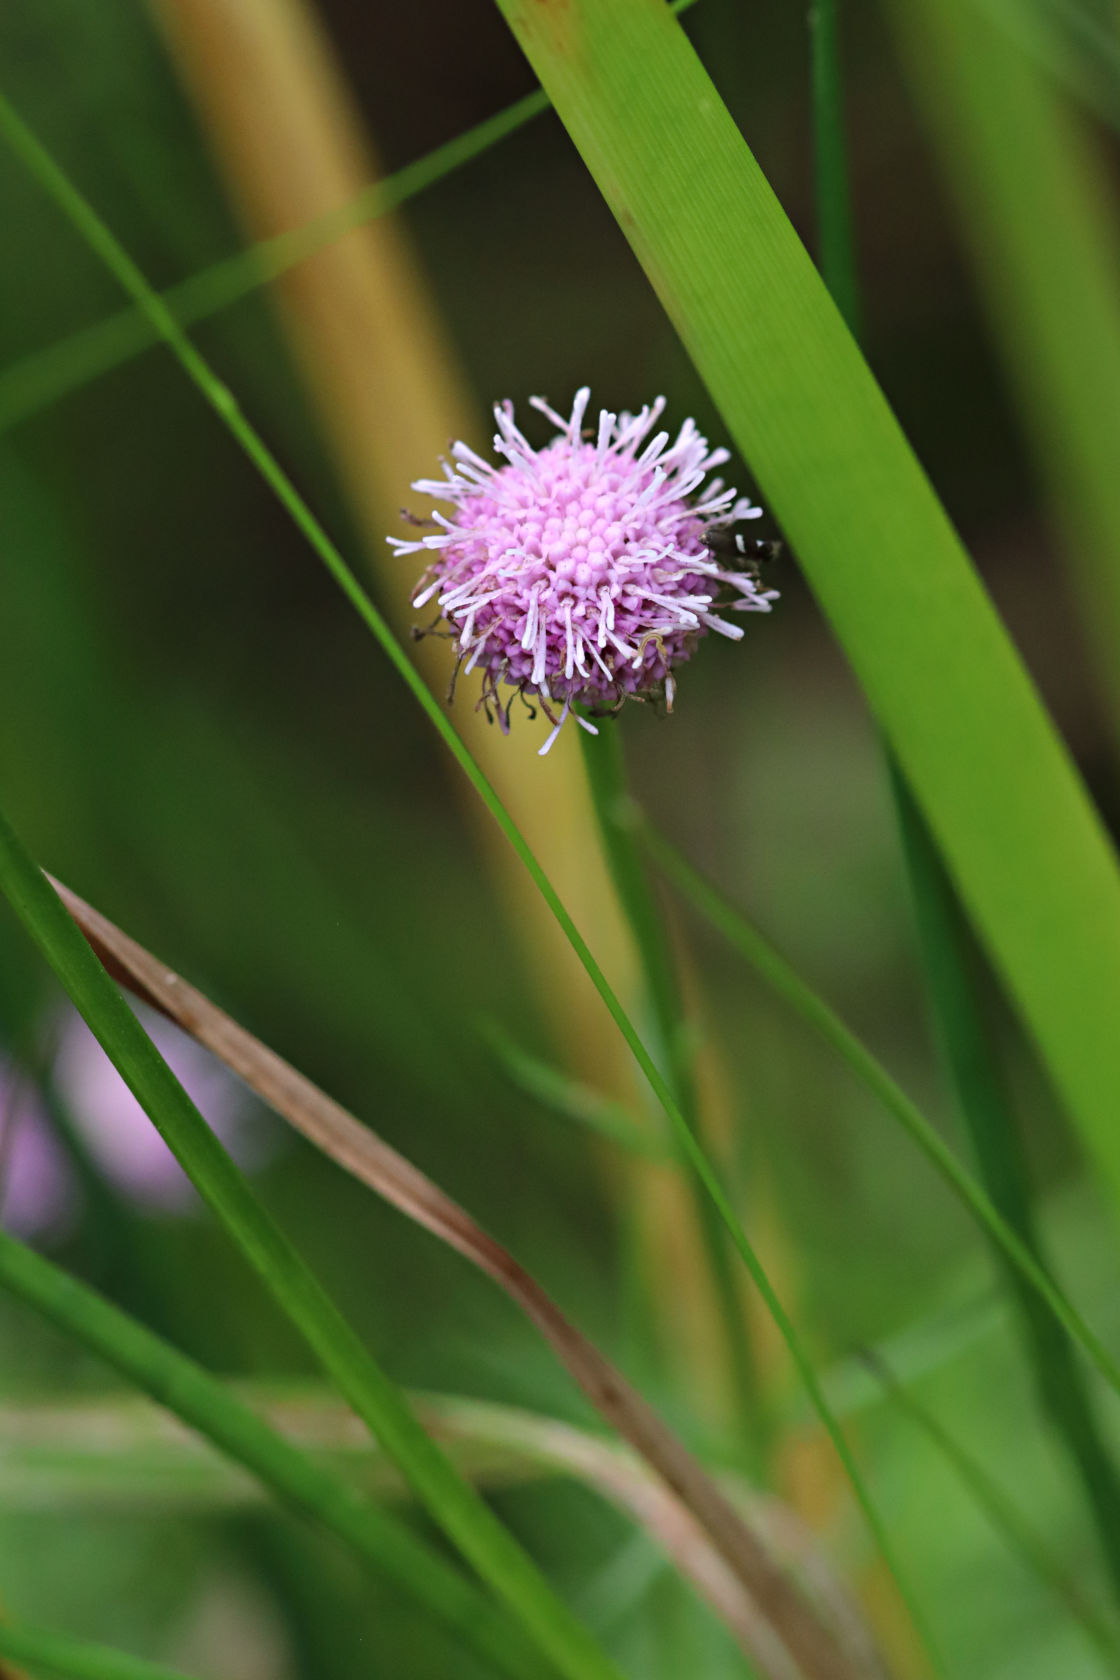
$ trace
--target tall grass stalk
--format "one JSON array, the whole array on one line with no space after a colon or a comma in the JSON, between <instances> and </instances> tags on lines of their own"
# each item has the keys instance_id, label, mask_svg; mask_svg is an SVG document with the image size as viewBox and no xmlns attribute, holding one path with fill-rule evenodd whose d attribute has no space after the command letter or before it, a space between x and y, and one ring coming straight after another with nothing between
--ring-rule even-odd
<instances>
[{"instance_id":1,"label":"tall grass stalk","mask_svg":"<svg viewBox=\"0 0 1120 1680\"><path fill-rule=\"evenodd\" d=\"M1031 1197L1030 1176L1017 1123L1007 1103L983 1021L981 1000L973 977L967 927L928 828L889 746L884 742L886 766L916 913L924 978L947 1070L977 1157L981 1179L993 1204L1043 1271L1051 1271L1041 1248ZM1004 1278L1015 1299L1023 1347L1043 1410L1065 1446L1095 1528L1114 1592L1120 1598L1120 1478L1102 1436L1071 1342L1032 1289L997 1249ZM843 76L836 0L816 0L811 14L813 115L820 267L824 279L854 334L859 334L862 310L856 260L843 103Z\"/></svg>"},{"instance_id":2,"label":"tall grass stalk","mask_svg":"<svg viewBox=\"0 0 1120 1680\"><path fill-rule=\"evenodd\" d=\"M789 1351L811 1401L840 1458L870 1530L894 1578L901 1581L887 1536L842 1432L829 1407L811 1363L736 1214L720 1180L621 1003L549 879L489 782L341 555L266 446L242 414L231 392L213 373L114 236L6 101L0 96L0 134L126 290L148 312L191 379L240 444L375 637L521 859L582 963L670 1122L683 1152L710 1196Z\"/></svg>"},{"instance_id":3,"label":"tall grass stalk","mask_svg":"<svg viewBox=\"0 0 1120 1680\"><path fill-rule=\"evenodd\" d=\"M619 1670L557 1597L531 1560L417 1422L406 1400L355 1335L324 1290L257 1201L254 1194L144 1032L54 892L0 816L0 888L43 953L77 1009L208 1205L349 1403L398 1464L415 1493L494 1592L532 1636L546 1660L570 1680L619 1680Z\"/></svg>"}]
</instances>

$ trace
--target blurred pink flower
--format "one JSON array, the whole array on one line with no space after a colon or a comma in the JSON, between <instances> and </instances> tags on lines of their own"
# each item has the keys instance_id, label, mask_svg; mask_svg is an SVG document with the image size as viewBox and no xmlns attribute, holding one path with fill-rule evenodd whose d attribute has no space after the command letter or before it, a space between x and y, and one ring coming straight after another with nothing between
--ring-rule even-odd
<instances>
[{"instance_id":1,"label":"blurred pink flower","mask_svg":"<svg viewBox=\"0 0 1120 1680\"><path fill-rule=\"evenodd\" d=\"M60 1035L54 1071L55 1086L95 1159L107 1178L142 1205L175 1213L197 1205L196 1193L160 1135L79 1016L72 1013ZM247 1091L214 1056L155 1011L134 1006L142 1026L213 1130L242 1166L250 1170L262 1165L274 1147L275 1133L252 1104Z\"/></svg>"},{"instance_id":2,"label":"blurred pink flower","mask_svg":"<svg viewBox=\"0 0 1120 1680\"><path fill-rule=\"evenodd\" d=\"M70 1167L31 1082L7 1060L0 1058L0 1225L21 1238L62 1235L74 1219L80 1200Z\"/></svg>"},{"instance_id":3,"label":"blurred pink flower","mask_svg":"<svg viewBox=\"0 0 1120 1680\"><path fill-rule=\"evenodd\" d=\"M55 1089L82 1141L107 1180L145 1209L172 1214L190 1212L199 1205L197 1194L155 1128L78 1015L69 1011L59 1027L53 1077ZM6 1228L24 1237L59 1233L73 1215L78 1202L78 1190L64 1152L33 1088L8 1064L0 1060L0 1218ZM138 1006L135 1012L165 1060L223 1143L246 1171L260 1168L274 1151L280 1132L256 1106L244 1088L212 1055L155 1012Z\"/></svg>"}]
</instances>

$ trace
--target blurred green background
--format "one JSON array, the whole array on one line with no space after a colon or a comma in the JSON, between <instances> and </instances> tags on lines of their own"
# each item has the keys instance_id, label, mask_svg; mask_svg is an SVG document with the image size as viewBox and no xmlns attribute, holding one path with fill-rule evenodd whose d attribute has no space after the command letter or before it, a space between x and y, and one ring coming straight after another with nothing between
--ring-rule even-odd
<instances>
[{"instance_id":1,"label":"blurred green background","mask_svg":"<svg viewBox=\"0 0 1120 1680\"><path fill-rule=\"evenodd\" d=\"M156 348L0 435L0 789L5 807L39 860L194 981L433 1175L536 1272L570 1314L628 1368L693 1443L728 1448L678 1349L635 1345L622 1180L627 1162L516 1090L473 1029L483 1013L542 1056L564 1057L566 1020L549 1009L440 746L303 541L166 354ZM1082 1637L1005 1550L932 1447L854 1369L853 1350L878 1343L1092 1586L1096 1567L1083 1520L1040 1427L980 1240L924 1165L840 1066L787 1018L715 939L675 908L701 1033L718 1048L737 1181L787 1300L856 1429L872 1484L956 1675L1048 1680L1103 1672ZM664 830L759 919L963 1149L930 1046L892 811L868 715L791 558L777 568L780 607L736 648L714 639L684 676L671 722L633 708L621 721L637 793ZM1107 816L1120 814L1114 761L1036 483L889 37L873 5L844 7L855 196L870 361L980 567ZM0 1604L13 1612L237 1680L471 1674L469 1661L292 1520L163 1504L4 1500L0 1437ZM636 406L657 392L719 442L719 424L631 254L555 119L547 115L410 204L403 218L478 402L543 392L561 409L586 381L596 404ZM243 238L161 38L139 3L19 0L0 14L4 89L157 284L167 285L239 248ZM499 1292L296 1140L276 1138L261 1192L397 1379L420 1389L493 1398L593 1425L572 1385ZM306 1355L205 1215L146 1212L86 1162L81 1208L39 1238L54 1255L216 1370L241 1376L307 1376ZM388 170L416 158L529 90L530 75L493 7L420 0L405 8L322 0L318 6ZM712 1620L590 1492L553 1480L496 1495L500 1509L638 1677L743 1673ZM807 45L801 5L699 0L687 28L794 223L812 245ZM114 284L11 160L0 160L0 361L6 366L120 307ZM198 329L197 339L349 555L363 546L266 297L255 296ZM1120 1332L1113 1236L1028 1052L990 999L1063 1274L1103 1333ZM112 1379L22 1310L0 1301L0 1396L105 1391ZM0 1045L34 1064L60 1007L48 977L6 909L0 912ZM867 1575L866 1544L831 1471L811 1475L826 1544L849 1580ZM812 1431L776 1354L771 1379L793 1439ZM1070 64L1100 107L1112 83L1071 37Z\"/></svg>"}]
</instances>

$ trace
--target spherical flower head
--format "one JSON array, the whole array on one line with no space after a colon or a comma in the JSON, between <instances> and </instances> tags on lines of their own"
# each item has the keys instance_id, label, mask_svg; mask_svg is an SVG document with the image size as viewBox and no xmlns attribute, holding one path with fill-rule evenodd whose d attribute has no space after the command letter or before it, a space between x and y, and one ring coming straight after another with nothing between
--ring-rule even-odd
<instances>
[{"instance_id":1,"label":"spherical flower head","mask_svg":"<svg viewBox=\"0 0 1120 1680\"><path fill-rule=\"evenodd\" d=\"M504 461L493 466L461 442L453 444L442 480L416 480L413 489L453 505L453 517L432 511L438 531L415 540L387 539L399 553L427 553L432 559L412 598L417 609L434 599L440 608L436 623L419 632L449 635L458 644L458 670L483 669L482 706L508 731L513 698L535 696L553 727L541 751L546 753L575 706L600 714L618 709L629 698L661 700L671 710L675 689L673 669L691 657L700 638L711 631L739 640L744 630L716 610L767 612L777 592L761 588L755 565L729 570L725 548L746 557L756 544L713 542L713 534L763 511L707 475L729 458L726 449L712 449L688 419L673 442L664 430L649 438L666 405L662 397L635 414L601 411L597 428L583 429L591 392L582 388L566 421L538 397L529 400L559 431L544 448L535 451L515 424L512 403L497 405L494 448ZM593 734L596 726L576 711L577 722Z\"/></svg>"}]
</instances>

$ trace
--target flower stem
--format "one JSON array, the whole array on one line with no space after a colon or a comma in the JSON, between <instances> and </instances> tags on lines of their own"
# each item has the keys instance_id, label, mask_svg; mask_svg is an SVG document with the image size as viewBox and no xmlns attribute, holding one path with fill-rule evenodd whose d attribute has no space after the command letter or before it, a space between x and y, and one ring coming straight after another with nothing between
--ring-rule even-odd
<instances>
[{"instance_id":1,"label":"flower stem","mask_svg":"<svg viewBox=\"0 0 1120 1680\"><path fill-rule=\"evenodd\" d=\"M927 824L886 741L884 752L918 924L919 945L930 1004L949 1077L974 1148L982 1180L993 1205L1039 1266L1049 1273L1033 1211L1028 1170L1017 1124L1008 1106L983 1021L975 973L979 956ZM1069 1336L1001 1249L999 1258L1007 1285L1017 1304L1022 1338L1042 1409L1066 1446L1092 1517L1114 1593L1120 1601L1120 1477L1104 1441ZM837 0L815 0L810 13L814 142L819 255L822 276L852 332L859 336L861 308L852 226L843 108Z\"/></svg>"},{"instance_id":2,"label":"flower stem","mask_svg":"<svg viewBox=\"0 0 1120 1680\"><path fill-rule=\"evenodd\" d=\"M653 1051L680 1109L694 1131L698 1131L698 1108L693 1060L686 1032L674 956L631 823L626 820L629 804L619 727L607 725L594 737L579 731L589 786L611 877L637 949L653 1031ZM745 1459L754 1473L761 1474L765 1463L766 1429L755 1358L726 1233L717 1212L679 1145L675 1151L679 1169L689 1189L724 1334L736 1417L742 1430Z\"/></svg>"}]
</instances>

